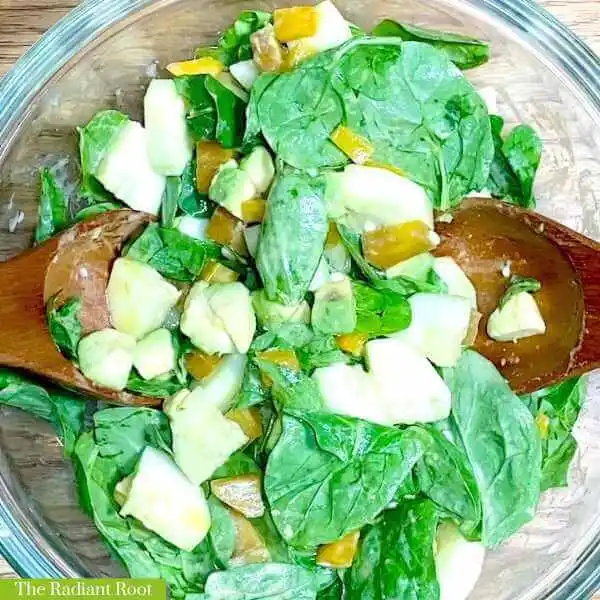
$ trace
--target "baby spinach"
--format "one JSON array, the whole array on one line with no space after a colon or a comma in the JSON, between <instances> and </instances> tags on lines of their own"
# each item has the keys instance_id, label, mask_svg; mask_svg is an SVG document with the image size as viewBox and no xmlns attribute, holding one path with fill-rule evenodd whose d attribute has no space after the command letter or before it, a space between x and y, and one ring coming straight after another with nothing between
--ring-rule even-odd
<instances>
[{"instance_id":1,"label":"baby spinach","mask_svg":"<svg viewBox=\"0 0 600 600\"><path fill-rule=\"evenodd\" d=\"M356 302L356 308L357 320L356 331L367 334L373 338L394 333L407 328L411 322L411 310L410 305L404 296L388 289L377 289L364 283L355 281L352 285Z\"/></svg>"},{"instance_id":2,"label":"baby spinach","mask_svg":"<svg viewBox=\"0 0 600 600\"><path fill-rule=\"evenodd\" d=\"M173 377L166 378L158 377L150 380L146 380L139 376L136 372L132 372L129 377L126 388L129 391L149 397L163 398L167 398L175 394L186 387L186 382Z\"/></svg>"},{"instance_id":3,"label":"baby spinach","mask_svg":"<svg viewBox=\"0 0 600 600\"><path fill-rule=\"evenodd\" d=\"M246 114L246 127L242 147L243 153L250 153L253 148L259 145L264 145L261 129L261 124L258 109L259 100L264 92L271 83L277 79L277 74L271 73L262 73L256 80L250 92L250 97Z\"/></svg>"},{"instance_id":4,"label":"baby spinach","mask_svg":"<svg viewBox=\"0 0 600 600\"><path fill-rule=\"evenodd\" d=\"M252 344L251 349L256 352L260 352L274 347L281 348L298 348L309 344L313 339L314 335L310 327L302 323L285 323L267 331L255 338Z\"/></svg>"},{"instance_id":5,"label":"baby spinach","mask_svg":"<svg viewBox=\"0 0 600 600\"><path fill-rule=\"evenodd\" d=\"M315 600L317 592L317 584L315 575L302 567L289 564L268 563L262 564L249 565L212 573L207 579L204 600Z\"/></svg>"},{"instance_id":6,"label":"baby spinach","mask_svg":"<svg viewBox=\"0 0 600 600\"><path fill-rule=\"evenodd\" d=\"M166 185L161 204L161 226L168 228L173 227L178 208L178 200L180 192L181 178L173 176L166 177Z\"/></svg>"},{"instance_id":7,"label":"baby spinach","mask_svg":"<svg viewBox=\"0 0 600 600\"><path fill-rule=\"evenodd\" d=\"M124 209L123 205L116 202L109 201L105 202L99 202L85 207L79 210L74 216L74 221L84 221L92 218L107 212Z\"/></svg>"},{"instance_id":8,"label":"baby spinach","mask_svg":"<svg viewBox=\"0 0 600 600\"><path fill-rule=\"evenodd\" d=\"M349 358L338 346L334 337L330 335L315 335L311 341L297 349L296 353L303 370L310 373L315 369L328 366L335 363L344 363L348 362Z\"/></svg>"},{"instance_id":9,"label":"baby spinach","mask_svg":"<svg viewBox=\"0 0 600 600\"><path fill-rule=\"evenodd\" d=\"M178 206L181 211L186 214L195 217L208 217L212 212L213 207L207 196L199 194L196 187L195 161L190 161L184 170L180 178L180 182L177 199Z\"/></svg>"},{"instance_id":10,"label":"baby spinach","mask_svg":"<svg viewBox=\"0 0 600 600\"><path fill-rule=\"evenodd\" d=\"M216 78L208 77L205 84L207 90L215 105L217 115L217 119L215 133L215 138L224 148L235 148L241 145L245 127L245 120L246 102Z\"/></svg>"},{"instance_id":11,"label":"baby spinach","mask_svg":"<svg viewBox=\"0 0 600 600\"><path fill-rule=\"evenodd\" d=\"M406 41L423 42L435 47L442 52L461 70L465 70L485 64L489 58L489 45L481 40L453 33L427 29L404 23L400 23L389 19L385 19L373 29L372 35L383 37L396 37Z\"/></svg>"},{"instance_id":12,"label":"baby spinach","mask_svg":"<svg viewBox=\"0 0 600 600\"><path fill-rule=\"evenodd\" d=\"M513 275L510 280L508 288L502 297L499 302L499 307L503 308L512 297L522 292L531 293L535 293L541 289L541 284L537 279L530 277L524 277Z\"/></svg>"},{"instance_id":13,"label":"baby spinach","mask_svg":"<svg viewBox=\"0 0 600 600\"><path fill-rule=\"evenodd\" d=\"M63 390L47 390L16 373L0 368L0 404L18 408L50 422L63 442L65 454L72 455L76 441L84 428L84 415L87 402Z\"/></svg>"},{"instance_id":14,"label":"baby spinach","mask_svg":"<svg viewBox=\"0 0 600 600\"><path fill-rule=\"evenodd\" d=\"M221 568L226 568L235 550L236 542L236 531L235 524L228 509L214 496L210 496L208 502L211 518L211 523L209 531L209 540L216 560Z\"/></svg>"},{"instance_id":15,"label":"baby spinach","mask_svg":"<svg viewBox=\"0 0 600 600\"><path fill-rule=\"evenodd\" d=\"M434 543L439 517L435 505L428 501L407 501L396 509L384 512L380 521L368 528L361 541L359 551L350 570L345 574L346 592L345 597L349 600L439 600L440 590L437 579L434 558Z\"/></svg>"},{"instance_id":16,"label":"baby spinach","mask_svg":"<svg viewBox=\"0 0 600 600\"><path fill-rule=\"evenodd\" d=\"M416 42L403 42L398 38L381 38L359 37L349 41L337 49L319 54L291 72L282 74L270 81L260 96L252 96L250 111L257 113L262 134L281 160L298 169L337 167L347 164L347 158L330 140L331 133L341 124L368 139L375 147L373 160L399 168L410 178L428 190L437 207L444 210L458 203L469 191L482 189L487 180L494 149L486 106L471 85L442 52L427 44Z\"/></svg>"},{"instance_id":17,"label":"baby spinach","mask_svg":"<svg viewBox=\"0 0 600 600\"><path fill-rule=\"evenodd\" d=\"M69 358L74 359L77 355L77 347L82 335L82 329L79 317L81 306L81 299L74 297L70 298L58 307L56 297L52 297L48 302L46 307L49 332L53 340L59 349Z\"/></svg>"},{"instance_id":18,"label":"baby spinach","mask_svg":"<svg viewBox=\"0 0 600 600\"><path fill-rule=\"evenodd\" d=\"M283 431L269 458L265 474L264 487L274 521L283 538L292 546L310 548L339 539L349 532L360 528L369 522L385 508L394 496L397 489L426 449L427 441L418 428L409 428L404 431L380 426L362 420L323 413L307 412L287 412L283 418Z\"/></svg>"},{"instance_id":19,"label":"baby spinach","mask_svg":"<svg viewBox=\"0 0 600 600\"><path fill-rule=\"evenodd\" d=\"M300 172L286 171L276 177L270 192L261 232L261 239L256 259L257 267L269 299L284 304L296 304L302 300L307 292L322 255L328 230L328 223L324 197L325 184L322 177L314 177Z\"/></svg>"},{"instance_id":20,"label":"baby spinach","mask_svg":"<svg viewBox=\"0 0 600 600\"><path fill-rule=\"evenodd\" d=\"M40 171L41 187L41 194L38 209L38 219L35 231L35 240L36 244L40 244L67 227L71 224L71 219L69 211L69 203L64 190L59 185L55 177L49 168L45 168Z\"/></svg>"},{"instance_id":21,"label":"baby spinach","mask_svg":"<svg viewBox=\"0 0 600 600\"><path fill-rule=\"evenodd\" d=\"M127 115L115 110L107 110L97 113L89 123L84 128L78 128L80 139L80 156L82 176L81 189L81 194L93 201L104 200L112 200L112 196L107 192L95 177L103 160L114 144L122 130L129 122Z\"/></svg>"},{"instance_id":22,"label":"baby spinach","mask_svg":"<svg viewBox=\"0 0 600 600\"><path fill-rule=\"evenodd\" d=\"M504 121L500 116L492 115L490 119L494 146L494 157L491 165L489 178L486 186L493 196L501 198L525 208L535 208L535 200L533 190L536 174L541 160L542 148L542 143L536 132L530 127L526 125L520 125L514 128L504 140L503 135Z\"/></svg>"},{"instance_id":23,"label":"baby spinach","mask_svg":"<svg viewBox=\"0 0 600 600\"><path fill-rule=\"evenodd\" d=\"M573 436L572 431L581 410L585 395L585 381L580 378L574 378L528 395L521 399L529 404L530 410L536 419L536 423L542 439L542 476L541 489L545 490L556 487L566 487L568 483L568 472L570 464L577 450L577 442Z\"/></svg>"},{"instance_id":24,"label":"baby spinach","mask_svg":"<svg viewBox=\"0 0 600 600\"><path fill-rule=\"evenodd\" d=\"M476 533L481 521L481 504L476 480L470 465L464 453L451 442L440 432L433 427L428 427L427 431L431 438L431 442L426 452L415 467L415 488L432 500L442 514L455 520L465 535L472 538Z\"/></svg>"},{"instance_id":25,"label":"baby spinach","mask_svg":"<svg viewBox=\"0 0 600 600\"><path fill-rule=\"evenodd\" d=\"M524 404L514 394L507 383L491 362L474 351L466 350L454 368L443 369L443 376L452 394L451 423L471 465L479 490L482 506L482 542L489 547L496 547L533 518L540 494L542 452L540 439L533 417Z\"/></svg>"},{"instance_id":26,"label":"baby spinach","mask_svg":"<svg viewBox=\"0 0 600 600\"><path fill-rule=\"evenodd\" d=\"M262 404L266 401L268 394L261 380L259 367L253 361L249 361L246 367L241 387L236 399L236 407L240 408L244 408Z\"/></svg>"}]
</instances>

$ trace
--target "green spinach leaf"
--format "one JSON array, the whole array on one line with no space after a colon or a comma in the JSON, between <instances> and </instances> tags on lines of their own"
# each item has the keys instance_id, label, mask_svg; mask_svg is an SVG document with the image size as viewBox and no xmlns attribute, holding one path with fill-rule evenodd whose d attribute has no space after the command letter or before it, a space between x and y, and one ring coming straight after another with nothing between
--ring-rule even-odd
<instances>
[{"instance_id":1,"label":"green spinach leaf","mask_svg":"<svg viewBox=\"0 0 600 600\"><path fill-rule=\"evenodd\" d=\"M244 408L262 404L268 399L268 393L261 380L259 367L253 361L249 361L245 371L240 390L237 395L236 404L236 408Z\"/></svg>"},{"instance_id":2,"label":"green spinach leaf","mask_svg":"<svg viewBox=\"0 0 600 600\"><path fill-rule=\"evenodd\" d=\"M315 575L307 570L295 565L274 563L266 563L233 568L226 571L219 571L211 574L207 580L205 595L206 600L315 600L317 591L317 584Z\"/></svg>"},{"instance_id":3,"label":"green spinach leaf","mask_svg":"<svg viewBox=\"0 0 600 600\"><path fill-rule=\"evenodd\" d=\"M482 542L489 547L496 547L533 518L540 494L542 452L539 434L533 418L525 405L515 395L492 363L474 351L466 350L455 367L443 369L443 375L452 395L451 422L470 463L478 485L482 506Z\"/></svg>"},{"instance_id":4,"label":"green spinach leaf","mask_svg":"<svg viewBox=\"0 0 600 600\"><path fill-rule=\"evenodd\" d=\"M208 76L205 86L215 105L217 114L217 119L215 133L215 139L225 148L236 148L241 145L245 128L245 120L246 102L243 100L231 90L217 79Z\"/></svg>"},{"instance_id":5,"label":"green spinach leaf","mask_svg":"<svg viewBox=\"0 0 600 600\"><path fill-rule=\"evenodd\" d=\"M74 297L67 300L61 305L57 307L56 298L55 296L48 301L47 308L47 316L49 332L53 340L57 346L68 358L73 359L77 357L77 347L82 335L82 329L79 317L81 306L81 302L79 298Z\"/></svg>"},{"instance_id":6,"label":"green spinach leaf","mask_svg":"<svg viewBox=\"0 0 600 600\"><path fill-rule=\"evenodd\" d=\"M314 335L309 326L301 323L285 323L267 331L255 338L250 349L255 352L261 352L273 347L280 348L295 349L309 344L313 339Z\"/></svg>"},{"instance_id":7,"label":"green spinach leaf","mask_svg":"<svg viewBox=\"0 0 600 600\"><path fill-rule=\"evenodd\" d=\"M101 202L87 206L81 209L75 214L74 219L76 221L85 221L104 213L123 209L124 205L114 202L107 201L109 202Z\"/></svg>"},{"instance_id":8,"label":"green spinach leaf","mask_svg":"<svg viewBox=\"0 0 600 600\"><path fill-rule=\"evenodd\" d=\"M404 431L384 427L356 419L323 413L307 412L284 413L283 432L269 458L265 476L264 487L275 524L285 540L294 547L310 548L339 539L349 532L361 528L383 510L393 498L396 491L426 450L427 441L419 428L409 428Z\"/></svg>"},{"instance_id":9,"label":"green spinach leaf","mask_svg":"<svg viewBox=\"0 0 600 600\"><path fill-rule=\"evenodd\" d=\"M349 359L348 355L341 351L336 342L334 337L329 335L315 335L311 341L295 350L303 370L310 373L315 369L328 366L335 363L347 363Z\"/></svg>"},{"instance_id":10,"label":"green spinach leaf","mask_svg":"<svg viewBox=\"0 0 600 600\"><path fill-rule=\"evenodd\" d=\"M435 47L442 52L461 70L465 70L485 64L489 58L489 46L486 42L458 34L427 29L404 23L400 23L389 19L385 19L376 26L371 35L375 36L400 38L405 41L423 42Z\"/></svg>"},{"instance_id":11,"label":"green spinach leaf","mask_svg":"<svg viewBox=\"0 0 600 600\"><path fill-rule=\"evenodd\" d=\"M512 297L522 292L535 293L541 289L541 284L537 279L530 277L524 277L513 275L510 280L509 286L499 302L499 307L503 308Z\"/></svg>"},{"instance_id":12,"label":"green spinach leaf","mask_svg":"<svg viewBox=\"0 0 600 600\"><path fill-rule=\"evenodd\" d=\"M278 175L271 189L261 232L261 239L256 260L258 270L264 285L268 299L285 304L296 304L304 298L322 255L328 230L328 223L324 195L324 181L322 177L314 177L298 172L289 171Z\"/></svg>"},{"instance_id":13,"label":"green spinach leaf","mask_svg":"<svg viewBox=\"0 0 600 600\"><path fill-rule=\"evenodd\" d=\"M58 232L68 227L71 223L68 200L64 191L59 185L51 170L47 168L43 168L40 173L41 183L41 194L38 209L38 220L35 232L35 240L36 244L40 244L48 239Z\"/></svg>"},{"instance_id":14,"label":"green spinach leaf","mask_svg":"<svg viewBox=\"0 0 600 600\"><path fill-rule=\"evenodd\" d=\"M213 206L206 195L199 194L196 187L195 161L191 161L185 168L180 178L180 184L177 202L180 210L186 214L198 218L211 216L212 212Z\"/></svg>"},{"instance_id":15,"label":"green spinach leaf","mask_svg":"<svg viewBox=\"0 0 600 600\"><path fill-rule=\"evenodd\" d=\"M361 282L352 282L353 289L356 302L357 323L355 331L368 334L372 338L391 334L407 328L411 322L411 310L410 305L404 296L388 289L377 289Z\"/></svg>"},{"instance_id":16,"label":"green spinach leaf","mask_svg":"<svg viewBox=\"0 0 600 600\"><path fill-rule=\"evenodd\" d=\"M161 225L166 228L170 228L173 227L178 207L178 200L180 195L181 181L180 177L170 176L166 178L166 186L161 205Z\"/></svg>"},{"instance_id":17,"label":"green spinach leaf","mask_svg":"<svg viewBox=\"0 0 600 600\"><path fill-rule=\"evenodd\" d=\"M157 378L146 380L139 376L136 372L132 372L129 377L128 382L126 387L129 391L150 397L163 398L167 398L175 394L186 387L186 381L182 381L175 377L161 378Z\"/></svg>"},{"instance_id":18,"label":"green spinach leaf","mask_svg":"<svg viewBox=\"0 0 600 600\"><path fill-rule=\"evenodd\" d=\"M229 511L215 496L210 496L208 502L211 518L211 523L209 531L209 538L215 558L221 568L227 568L230 560L235 550L237 532Z\"/></svg>"},{"instance_id":19,"label":"green spinach leaf","mask_svg":"<svg viewBox=\"0 0 600 600\"><path fill-rule=\"evenodd\" d=\"M436 507L430 501L409 501L392 510L385 512L381 520L367 530L361 542L359 552L345 578L346 586L345 597L349 600L439 600L440 594L434 559L434 542L439 518Z\"/></svg>"}]
</instances>

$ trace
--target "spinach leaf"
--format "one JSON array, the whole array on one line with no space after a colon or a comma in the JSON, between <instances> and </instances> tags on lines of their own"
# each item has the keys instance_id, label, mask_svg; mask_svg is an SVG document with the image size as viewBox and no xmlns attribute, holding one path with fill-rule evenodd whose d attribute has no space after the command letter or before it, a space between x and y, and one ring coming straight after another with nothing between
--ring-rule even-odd
<instances>
[{"instance_id":1,"label":"spinach leaf","mask_svg":"<svg viewBox=\"0 0 600 600\"><path fill-rule=\"evenodd\" d=\"M317 587L318 591L326 589L333 585L337 581L339 581L336 570L318 565L316 561L316 551L312 550L303 550L289 547L288 552L291 560L296 564L303 567L308 570L312 571L315 575L317 580Z\"/></svg>"},{"instance_id":2,"label":"spinach leaf","mask_svg":"<svg viewBox=\"0 0 600 600\"><path fill-rule=\"evenodd\" d=\"M585 395L585 381L581 378L574 378L528 395L521 399L529 404L531 411L535 418L542 441L542 478L541 487L542 491L556 487L566 487L568 483L568 469L577 449L577 442L573 436L572 431L581 410Z\"/></svg>"},{"instance_id":3,"label":"spinach leaf","mask_svg":"<svg viewBox=\"0 0 600 600\"><path fill-rule=\"evenodd\" d=\"M271 73L261 73L255 82L250 92L250 97L246 113L246 127L242 147L242 152L246 154L250 153L253 148L259 145L264 145L261 127L261 123L258 111L258 107L260 99L265 90L278 78L277 74Z\"/></svg>"},{"instance_id":4,"label":"spinach leaf","mask_svg":"<svg viewBox=\"0 0 600 600\"><path fill-rule=\"evenodd\" d=\"M334 337L329 335L315 335L311 341L297 349L296 353L303 370L311 373L314 369L328 366L335 363L347 363L349 359L348 355L341 351L336 342Z\"/></svg>"},{"instance_id":5,"label":"spinach leaf","mask_svg":"<svg viewBox=\"0 0 600 600\"><path fill-rule=\"evenodd\" d=\"M40 173L41 183L41 194L38 209L38 219L35 232L35 243L39 244L45 241L51 237L56 233L68 227L71 223L68 200L63 189L58 184L51 170L47 168L43 168Z\"/></svg>"},{"instance_id":6,"label":"spinach leaf","mask_svg":"<svg viewBox=\"0 0 600 600\"><path fill-rule=\"evenodd\" d=\"M309 326L301 323L285 323L269 330L257 337L252 343L251 350L255 352L261 352L273 347L295 349L307 345L312 341L314 336L312 331Z\"/></svg>"},{"instance_id":7,"label":"spinach leaf","mask_svg":"<svg viewBox=\"0 0 600 600\"><path fill-rule=\"evenodd\" d=\"M195 217L208 217L212 212L212 205L209 201L207 196L199 194L196 187L195 162L191 161L185 168L180 178L177 202L180 210L186 214Z\"/></svg>"},{"instance_id":8,"label":"spinach leaf","mask_svg":"<svg viewBox=\"0 0 600 600\"><path fill-rule=\"evenodd\" d=\"M312 411L318 411L322 409L324 403L318 387L315 381L302 372L297 372L269 361L260 359L254 359L262 373L272 380L272 395L281 409Z\"/></svg>"},{"instance_id":9,"label":"spinach leaf","mask_svg":"<svg viewBox=\"0 0 600 600\"><path fill-rule=\"evenodd\" d=\"M330 140L331 133L341 124L369 140L375 148L373 160L399 168L411 179L428 190L437 207L445 210L460 202L468 192L483 188L487 180L494 149L486 106L472 86L442 52L429 45L418 42L403 42L397 38L358 37L349 41L337 49L319 54L291 72L282 74L270 83L255 101L262 134L281 160L298 169L337 167L347 164L347 158Z\"/></svg>"},{"instance_id":10,"label":"spinach leaf","mask_svg":"<svg viewBox=\"0 0 600 600\"><path fill-rule=\"evenodd\" d=\"M209 241L197 240L174 229L161 228L154 223L147 226L143 233L130 245L126 252L127 257L149 264L167 278L187 282L194 281L202 271L205 261L210 258L217 258L221 255L219 245Z\"/></svg>"},{"instance_id":11,"label":"spinach leaf","mask_svg":"<svg viewBox=\"0 0 600 600\"><path fill-rule=\"evenodd\" d=\"M359 552L351 568L346 574L346 592L345 597L349 600L362 600L366 599L379 600L439 600L440 594L434 559L434 542L439 518L435 507L430 501L409 501L392 510L384 512L382 519L376 524L369 527L361 542Z\"/></svg>"},{"instance_id":12,"label":"spinach leaf","mask_svg":"<svg viewBox=\"0 0 600 600\"><path fill-rule=\"evenodd\" d=\"M332 585L318 592L317 596L317 600L342 600L344 591L344 587L340 579L336 579Z\"/></svg>"},{"instance_id":13,"label":"spinach leaf","mask_svg":"<svg viewBox=\"0 0 600 600\"><path fill-rule=\"evenodd\" d=\"M268 393L261 380L259 367L253 361L249 361L246 367L240 390L238 393L235 405L238 408L242 408L254 406L264 403L268 397Z\"/></svg>"},{"instance_id":14,"label":"spinach leaf","mask_svg":"<svg viewBox=\"0 0 600 600\"><path fill-rule=\"evenodd\" d=\"M186 387L186 381L182 381L174 377L163 378L159 377L152 379L146 380L139 376L136 372L132 372L129 377L128 382L126 387L129 391L150 397L163 398L167 398L175 394Z\"/></svg>"},{"instance_id":15,"label":"spinach leaf","mask_svg":"<svg viewBox=\"0 0 600 600\"><path fill-rule=\"evenodd\" d=\"M77 347L82 335L82 329L79 317L81 306L81 302L79 298L74 297L67 300L61 305L57 307L57 299L54 297L48 301L47 308L47 316L49 332L53 340L57 346L68 358L73 359L77 357Z\"/></svg>"},{"instance_id":16,"label":"spinach leaf","mask_svg":"<svg viewBox=\"0 0 600 600\"><path fill-rule=\"evenodd\" d=\"M373 31L371 35L385 37L398 37L405 41L423 42L435 47L442 52L461 70L465 70L485 64L489 58L489 45L485 42L458 34L427 29L404 23L400 23L389 19L384 19Z\"/></svg>"},{"instance_id":17,"label":"spinach leaf","mask_svg":"<svg viewBox=\"0 0 600 600\"><path fill-rule=\"evenodd\" d=\"M316 579L313 573L296 565L272 563L266 563L233 568L226 571L220 571L212 573L207 580L205 595L206 600L307 600L315 600L317 591Z\"/></svg>"},{"instance_id":18,"label":"spinach leaf","mask_svg":"<svg viewBox=\"0 0 600 600\"><path fill-rule=\"evenodd\" d=\"M270 191L261 233L261 240L258 250L256 262L268 299L285 304L296 304L304 298L322 255L328 230L328 223L324 195L325 184L322 177L314 177L298 172L288 171L277 176Z\"/></svg>"},{"instance_id":19,"label":"spinach leaf","mask_svg":"<svg viewBox=\"0 0 600 600\"><path fill-rule=\"evenodd\" d=\"M80 156L82 175L81 194L93 201L102 200L112 200L111 196L95 177L105 156L109 152L122 130L129 122L127 115L115 110L107 110L97 113L89 123L84 128L78 128L80 139Z\"/></svg>"},{"instance_id":20,"label":"spinach leaf","mask_svg":"<svg viewBox=\"0 0 600 600\"><path fill-rule=\"evenodd\" d=\"M512 297L522 292L535 293L541 289L541 284L537 279L530 277L524 277L513 275L510 280L509 286L499 302L499 307L503 308Z\"/></svg>"},{"instance_id":21,"label":"spinach leaf","mask_svg":"<svg viewBox=\"0 0 600 600\"><path fill-rule=\"evenodd\" d=\"M323 413L307 412L289 412L283 416L283 432L269 458L265 474L264 487L274 521L284 540L295 547L310 548L339 539L349 532L361 528L383 510L426 449L427 441L418 428L409 428L404 431L380 426L362 420Z\"/></svg>"},{"instance_id":22,"label":"spinach leaf","mask_svg":"<svg viewBox=\"0 0 600 600\"><path fill-rule=\"evenodd\" d=\"M178 199L180 194L181 178L173 176L166 177L166 185L161 204L161 225L166 228L173 227L178 207Z\"/></svg>"},{"instance_id":23,"label":"spinach leaf","mask_svg":"<svg viewBox=\"0 0 600 600\"><path fill-rule=\"evenodd\" d=\"M492 363L474 351L466 350L455 367L443 369L443 376L452 394L451 422L469 460L480 492L482 507L482 542L489 547L497 546L533 518L540 494L541 466L542 453L539 435L533 418L527 408L515 395Z\"/></svg>"},{"instance_id":24,"label":"spinach leaf","mask_svg":"<svg viewBox=\"0 0 600 600\"><path fill-rule=\"evenodd\" d=\"M124 209L123 204L107 201L109 202L101 202L87 206L81 209L75 214L74 219L76 221L84 221L90 219L106 212Z\"/></svg>"},{"instance_id":25,"label":"spinach leaf","mask_svg":"<svg viewBox=\"0 0 600 600\"><path fill-rule=\"evenodd\" d=\"M481 503L476 480L465 454L434 427L428 427L427 431L431 437L431 442L427 450L415 468L415 478L416 488L434 502L442 514L456 521L463 533L468 537L475 537L481 521Z\"/></svg>"},{"instance_id":26,"label":"spinach leaf","mask_svg":"<svg viewBox=\"0 0 600 600\"><path fill-rule=\"evenodd\" d=\"M492 195L526 208L535 208L536 203L533 193L533 188L536 174L541 160L542 148L542 143L538 135L530 126L520 125L514 128L504 141L502 134L504 126L504 121L500 116L492 115L490 119L492 133L494 144L494 157L491 165L489 178L486 186Z\"/></svg>"},{"instance_id":27,"label":"spinach leaf","mask_svg":"<svg viewBox=\"0 0 600 600\"><path fill-rule=\"evenodd\" d=\"M237 476L252 473L260 473L260 469L253 459L242 452L236 452L230 456L226 463L217 469L212 475L212 479L217 479Z\"/></svg>"},{"instance_id":28,"label":"spinach leaf","mask_svg":"<svg viewBox=\"0 0 600 600\"><path fill-rule=\"evenodd\" d=\"M0 404L18 408L50 422L63 442L65 454L69 456L73 453L76 441L84 428L84 415L87 404L82 399L65 391L54 390L48 391L24 377L9 370L0 368Z\"/></svg>"},{"instance_id":29,"label":"spinach leaf","mask_svg":"<svg viewBox=\"0 0 600 600\"><path fill-rule=\"evenodd\" d=\"M236 542L236 528L229 511L215 496L210 496L208 502L211 518L211 523L209 531L209 538L215 558L221 568L226 568L235 550Z\"/></svg>"},{"instance_id":30,"label":"spinach leaf","mask_svg":"<svg viewBox=\"0 0 600 600\"><path fill-rule=\"evenodd\" d=\"M411 310L410 305L404 296L388 289L377 289L361 282L353 282L352 286L356 302L357 323L355 331L368 334L372 338L391 334L407 328L411 322Z\"/></svg>"},{"instance_id":31,"label":"spinach leaf","mask_svg":"<svg viewBox=\"0 0 600 600\"><path fill-rule=\"evenodd\" d=\"M245 128L245 118L246 102L237 95L217 79L208 76L205 86L215 105L217 114L217 120L215 134L215 139L225 148L236 148L241 145Z\"/></svg>"}]
</instances>

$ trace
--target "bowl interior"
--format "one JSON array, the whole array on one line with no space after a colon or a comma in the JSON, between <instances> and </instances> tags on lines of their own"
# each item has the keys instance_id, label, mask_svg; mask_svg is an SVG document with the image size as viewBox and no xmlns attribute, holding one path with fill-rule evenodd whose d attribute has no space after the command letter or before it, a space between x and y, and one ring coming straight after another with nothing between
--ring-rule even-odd
<instances>
[{"instance_id":1,"label":"bowl interior","mask_svg":"<svg viewBox=\"0 0 600 600\"><path fill-rule=\"evenodd\" d=\"M146 84L168 61L190 56L196 46L214 43L217 34L245 8L271 9L276 5L292 5L289 0L279 2L220 0L181 0L156 2L103 33L55 74L22 117L10 143L0 141L0 260L10 258L30 245L37 215L38 173L40 166L63 160L73 162L77 145L76 127L87 122L97 110L116 107L140 120L143 94ZM544 142L544 155L536 191L540 211L592 237L600 238L600 163L597 150L600 145L600 114L560 63L538 49L534 35L518 31L483 9L483 3L454 0L335 0L348 19L368 29L384 16L490 39L493 57L490 65L466 73L477 86L495 86L499 97L499 112L510 124L524 122L536 127ZM581 447L572 470L570 488L544 494L536 519L505 546L489 553L475 598L540 598L550 595L584 557L599 536L598 500L600 496L600 438L595 432L600 421L600 379L591 376L586 406L575 434ZM118 575L123 569L109 557L92 524L78 506L71 468L49 426L15 409L2 408L0 420L1 479L26 511L19 517L37 537L37 544L43 552L53 553L65 573Z\"/></svg>"}]
</instances>

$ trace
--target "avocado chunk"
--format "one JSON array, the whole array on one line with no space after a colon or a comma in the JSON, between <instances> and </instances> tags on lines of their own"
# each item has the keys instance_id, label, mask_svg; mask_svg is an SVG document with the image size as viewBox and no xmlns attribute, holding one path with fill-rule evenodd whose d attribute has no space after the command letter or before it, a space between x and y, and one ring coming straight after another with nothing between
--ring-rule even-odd
<instances>
[{"instance_id":1,"label":"avocado chunk","mask_svg":"<svg viewBox=\"0 0 600 600\"><path fill-rule=\"evenodd\" d=\"M191 393L182 391L169 401L165 407L165 411L170 420L173 437L173 451L176 463L194 484L199 485L210 478L214 471L225 463L229 456L246 444L249 440L238 424L225 418L219 409L205 401L202 393Z\"/></svg>"},{"instance_id":2,"label":"avocado chunk","mask_svg":"<svg viewBox=\"0 0 600 600\"><path fill-rule=\"evenodd\" d=\"M306 324L310 323L310 307L306 301L293 305L286 305L268 300L264 290L259 290L252 293L252 300L258 321L261 327L265 329L271 329L279 325L286 323L302 323Z\"/></svg>"},{"instance_id":3,"label":"avocado chunk","mask_svg":"<svg viewBox=\"0 0 600 600\"><path fill-rule=\"evenodd\" d=\"M256 319L248 289L240 282L210 284L199 280L192 288L186 300L180 324L181 330L192 342L196 347L208 354L217 354L246 353L252 341L256 328Z\"/></svg>"},{"instance_id":4,"label":"avocado chunk","mask_svg":"<svg viewBox=\"0 0 600 600\"><path fill-rule=\"evenodd\" d=\"M239 169L248 174L254 185L257 195L262 195L268 190L275 176L275 169L273 161L270 154L264 147L258 146L252 150L250 154L241 161Z\"/></svg>"},{"instance_id":5,"label":"avocado chunk","mask_svg":"<svg viewBox=\"0 0 600 600\"><path fill-rule=\"evenodd\" d=\"M520 292L511 296L503 305L496 308L489 318L487 326L487 333L493 339L499 341L511 341L545 333L546 325L535 299L529 292Z\"/></svg>"},{"instance_id":6,"label":"avocado chunk","mask_svg":"<svg viewBox=\"0 0 600 600\"><path fill-rule=\"evenodd\" d=\"M136 344L135 339L131 336L112 329L104 329L90 334L83 338L78 345L78 356L79 366L83 374L97 384L120 392L126 387L133 363Z\"/></svg>"},{"instance_id":7,"label":"avocado chunk","mask_svg":"<svg viewBox=\"0 0 600 600\"><path fill-rule=\"evenodd\" d=\"M137 343L134 355L134 366L138 372L145 380L149 380L159 376L167 374L175 368L176 358L176 354L171 333L168 329L162 328L151 333Z\"/></svg>"},{"instance_id":8,"label":"avocado chunk","mask_svg":"<svg viewBox=\"0 0 600 600\"><path fill-rule=\"evenodd\" d=\"M435 260L432 254L428 253L422 253L403 261L391 267L386 270L386 278L391 279L398 277L408 277L415 280L426 280L435 264Z\"/></svg>"},{"instance_id":9,"label":"avocado chunk","mask_svg":"<svg viewBox=\"0 0 600 600\"><path fill-rule=\"evenodd\" d=\"M153 268L143 263L125 257L117 259L113 266L106 292L111 321L114 328L121 332L132 336L138 339L143 337L163 324L169 312L177 302L180 296L179 290L165 279Z\"/></svg>"},{"instance_id":10,"label":"avocado chunk","mask_svg":"<svg viewBox=\"0 0 600 600\"><path fill-rule=\"evenodd\" d=\"M129 489L120 514L124 516L132 516L142 522L144 526L179 548L191 552L207 535L211 523L209 509L202 488L190 482L166 453L147 445L144 450L129 485Z\"/></svg>"},{"instance_id":11,"label":"avocado chunk","mask_svg":"<svg viewBox=\"0 0 600 600\"><path fill-rule=\"evenodd\" d=\"M239 168L238 162L232 159L221 166L211 183L209 190L209 198L213 201L221 206L238 219L243 219L242 205L247 201L252 200L257 194L256 188L249 174L245 171Z\"/></svg>"},{"instance_id":12,"label":"avocado chunk","mask_svg":"<svg viewBox=\"0 0 600 600\"><path fill-rule=\"evenodd\" d=\"M344 275L336 274L335 280L323 285L316 290L312 312L311 322L314 330L325 334L338 334L351 333L357 326L356 303L350 279Z\"/></svg>"}]
</instances>

